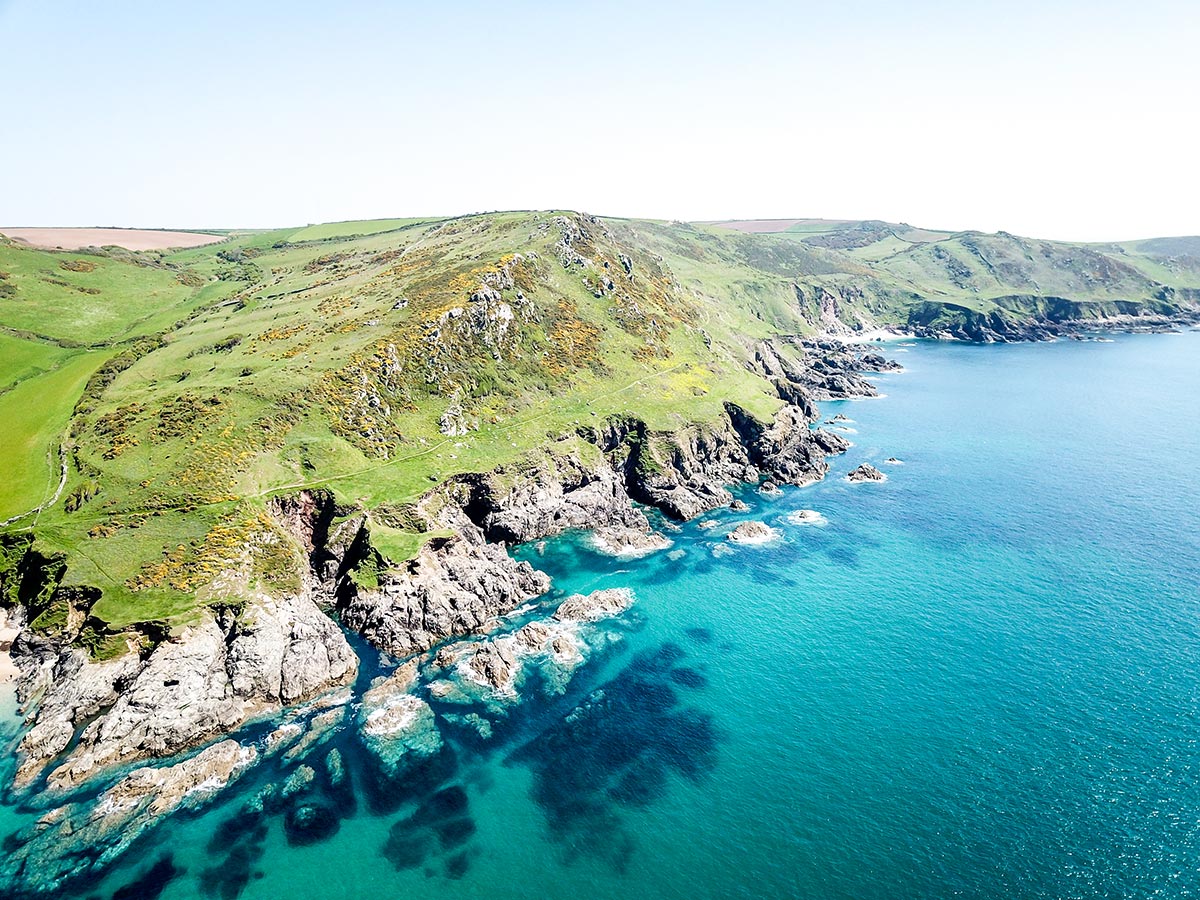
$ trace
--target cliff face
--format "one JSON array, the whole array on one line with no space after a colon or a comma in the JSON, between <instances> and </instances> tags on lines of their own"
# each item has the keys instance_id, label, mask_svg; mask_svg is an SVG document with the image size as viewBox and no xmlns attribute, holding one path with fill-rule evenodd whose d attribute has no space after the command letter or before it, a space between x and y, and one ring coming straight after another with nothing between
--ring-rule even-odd
<instances>
[{"instance_id":1,"label":"cliff face","mask_svg":"<svg viewBox=\"0 0 1200 900\"><path fill-rule=\"evenodd\" d=\"M22 672L21 701L32 708L31 723L18 746L20 761L13 784L25 788L45 773L49 789L65 790L115 765L138 759L169 756L238 727L256 713L300 702L353 680L359 662L339 628L317 607L311 590L279 599L262 595L249 599L241 608L206 611L197 623L160 642L144 655L132 650L110 661L93 662L82 649L19 638L13 652ZM62 757L77 735L76 744Z\"/></svg>"},{"instance_id":2,"label":"cliff face","mask_svg":"<svg viewBox=\"0 0 1200 900\"><path fill-rule=\"evenodd\" d=\"M384 652L401 657L424 651L448 638L483 630L503 614L550 589L550 579L527 563L514 561L500 544L476 543L459 536L429 541L413 560L382 575L377 588L349 588L341 609L342 621Z\"/></svg>"},{"instance_id":3,"label":"cliff face","mask_svg":"<svg viewBox=\"0 0 1200 900\"><path fill-rule=\"evenodd\" d=\"M949 303L926 303L915 305L909 312L906 329L917 337L958 339L976 343L1039 341L1075 336L1081 331L1105 329L1132 332L1161 332L1200 321L1200 290L1162 288L1152 301L1130 301L1080 302L1056 297L1032 296L1012 296L997 299L1002 307L984 312Z\"/></svg>"}]
</instances>

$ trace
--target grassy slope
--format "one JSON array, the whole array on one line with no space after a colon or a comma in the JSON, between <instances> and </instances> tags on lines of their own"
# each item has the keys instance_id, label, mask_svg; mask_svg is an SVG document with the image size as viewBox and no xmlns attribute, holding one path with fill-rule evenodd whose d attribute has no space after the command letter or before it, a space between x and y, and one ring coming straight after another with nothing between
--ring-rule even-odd
<instances>
[{"instance_id":1,"label":"grassy slope","mask_svg":"<svg viewBox=\"0 0 1200 900\"><path fill-rule=\"evenodd\" d=\"M23 379L42 374L55 368L71 352L55 344L23 339L0 332L0 397Z\"/></svg>"},{"instance_id":2,"label":"grassy slope","mask_svg":"<svg viewBox=\"0 0 1200 900\"><path fill-rule=\"evenodd\" d=\"M75 353L53 370L24 379L0 396L0 422L6 423L3 442L0 446L0 464L5 474L0 481L0 521L38 506L51 497L59 482L60 468L56 450L65 432L74 406L89 377L112 353L98 350Z\"/></svg>"},{"instance_id":3,"label":"grassy slope","mask_svg":"<svg viewBox=\"0 0 1200 900\"><path fill-rule=\"evenodd\" d=\"M109 344L169 327L187 306L187 301L201 292L179 280L188 276L175 270L153 267L158 255L119 253L114 257L24 249L0 241L0 270L9 276L3 281L16 289L11 297L0 296L0 325L63 342L93 346ZM130 265L125 258L144 260L146 265Z\"/></svg>"},{"instance_id":4,"label":"grassy slope","mask_svg":"<svg viewBox=\"0 0 1200 900\"><path fill-rule=\"evenodd\" d=\"M351 221L316 224L294 231L289 238L294 241L309 241L370 235L396 230L424 222L436 221L435 219L401 218Z\"/></svg>"},{"instance_id":5,"label":"grassy slope","mask_svg":"<svg viewBox=\"0 0 1200 900\"><path fill-rule=\"evenodd\" d=\"M434 483L459 472L481 471L544 449L549 441L612 413L635 413L657 429L716 418L730 399L766 418L780 405L770 385L743 366L750 344L770 334L812 331L820 314L813 289L835 290L850 321L903 322L912 303L931 298L986 310L1016 294L1067 295L1081 300L1146 297L1162 284L1200 284L1191 263L1125 246L1102 249L991 235L939 233L877 223L811 223L786 234L744 235L721 227L632 220L595 220L554 213L505 213L440 220L379 220L236 234L219 245L163 254L100 256L0 248L7 296L0 296L0 326L44 336L37 342L0 335L0 388L29 442L5 444L11 470L23 472L0 505L18 511L40 503L57 479L53 450L73 408L71 470L63 500L38 516L35 532L42 550L67 555L66 584L101 588L93 614L116 628L147 619L184 620L209 594L211 577L240 556L249 539L273 529L262 513L267 497L308 487L328 487L341 501L380 511L377 530L389 556L409 556L425 538L398 529L385 510L416 499ZM592 267L560 261L563 221L589 232L573 245ZM267 555L252 562L264 585L291 563ZM40 421L19 390L54 397ZM438 426L444 414L468 423L468 433L449 437ZM111 352L106 378L84 390L87 375ZM103 344L108 351L81 356L76 344Z\"/></svg>"},{"instance_id":6,"label":"grassy slope","mask_svg":"<svg viewBox=\"0 0 1200 900\"><path fill-rule=\"evenodd\" d=\"M928 301L984 312L1003 308L1021 316L1037 305L1032 299L1058 297L1095 307L1095 315L1111 314L1113 301L1152 303L1163 288L1200 290L1200 238L1174 238L1092 245L1030 239L1004 233L944 232L885 222L824 222L810 219L775 235L856 260L871 271L868 279L855 275L849 282L877 301L871 311L877 320L904 323L913 304ZM845 286L847 278L806 278L812 285Z\"/></svg>"}]
</instances>

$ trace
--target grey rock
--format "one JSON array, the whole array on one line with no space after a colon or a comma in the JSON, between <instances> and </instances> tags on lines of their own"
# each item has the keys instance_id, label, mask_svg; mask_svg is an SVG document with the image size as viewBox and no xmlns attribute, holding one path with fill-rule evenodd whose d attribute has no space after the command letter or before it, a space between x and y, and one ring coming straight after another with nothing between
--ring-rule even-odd
<instances>
[{"instance_id":1,"label":"grey rock","mask_svg":"<svg viewBox=\"0 0 1200 900\"><path fill-rule=\"evenodd\" d=\"M870 482L881 482L886 481L887 476L869 463L863 463L852 471L846 476L848 481L855 483Z\"/></svg>"},{"instance_id":2,"label":"grey rock","mask_svg":"<svg viewBox=\"0 0 1200 900\"><path fill-rule=\"evenodd\" d=\"M559 621L591 622L617 615L630 607L634 601L634 595L628 588L598 590L587 595L574 595L561 602L554 614L554 618Z\"/></svg>"},{"instance_id":3,"label":"grey rock","mask_svg":"<svg viewBox=\"0 0 1200 900\"><path fill-rule=\"evenodd\" d=\"M156 647L143 664L132 654L110 663L86 665L93 686L89 704L74 703L75 691L68 681L55 681L39 706L29 734L54 734L44 745L32 742L21 761L26 781L50 760L47 751L58 744L66 728L73 733L84 718L110 703L81 733L75 749L48 777L50 788L68 789L108 767L141 758L170 756L210 737L230 731L254 715L307 698L353 680L359 662L338 627L319 611L307 595L277 599L258 597L239 618L209 616Z\"/></svg>"},{"instance_id":4,"label":"grey rock","mask_svg":"<svg viewBox=\"0 0 1200 900\"><path fill-rule=\"evenodd\" d=\"M94 876L110 865L146 832L178 809L203 807L254 764L258 755L253 747L246 747L227 739L173 765L164 767L145 767L134 770L96 798L81 801L56 808L39 819L35 825L11 837L0 865L0 882L18 885L32 893L55 896L74 880Z\"/></svg>"},{"instance_id":5,"label":"grey rock","mask_svg":"<svg viewBox=\"0 0 1200 900\"><path fill-rule=\"evenodd\" d=\"M731 542L741 544L760 544L769 542L778 537L778 533L771 527L760 521L750 521L739 524L727 537Z\"/></svg>"},{"instance_id":6,"label":"grey rock","mask_svg":"<svg viewBox=\"0 0 1200 900\"><path fill-rule=\"evenodd\" d=\"M621 526L602 526L593 530L591 540L594 547L603 553L624 558L637 558L672 547L673 541L660 533L651 531Z\"/></svg>"},{"instance_id":7,"label":"grey rock","mask_svg":"<svg viewBox=\"0 0 1200 900\"><path fill-rule=\"evenodd\" d=\"M343 621L384 651L400 657L423 651L448 638L479 631L504 614L549 589L550 579L527 563L513 560L501 545L471 542L460 536L429 541L413 560L382 576L377 590L357 590L346 602L342 610Z\"/></svg>"}]
</instances>

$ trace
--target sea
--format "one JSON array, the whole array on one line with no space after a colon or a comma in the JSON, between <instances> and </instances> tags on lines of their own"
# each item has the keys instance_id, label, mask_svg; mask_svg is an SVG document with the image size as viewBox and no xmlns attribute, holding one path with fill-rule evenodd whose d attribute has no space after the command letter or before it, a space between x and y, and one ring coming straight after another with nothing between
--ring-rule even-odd
<instances>
[{"instance_id":1,"label":"sea","mask_svg":"<svg viewBox=\"0 0 1200 900\"><path fill-rule=\"evenodd\" d=\"M605 899L794 898L873 900L912 898L1182 898L1200 896L1200 332L992 346L901 340L881 346L905 371L872 376L880 398L820 404L825 417L853 443L821 483L773 494L739 488L748 512L716 511L705 524L657 522L675 544L642 560L602 556L578 533L513 550L553 577L552 605L571 593L627 587L637 599L627 613L593 627L587 661L565 679L530 671L514 697L467 707L434 701L446 748L404 793L379 795L349 726L292 764L270 759L203 811L169 818L147 834L105 878L57 897L377 900L381 897ZM295 841L280 810L247 827L241 810L248 797L307 761L320 775L333 748L344 760L354 792L338 801L335 831L311 842ZM738 546L725 537L737 523L753 519L777 529L774 541ZM0 809L0 837L30 823L40 812L9 804ZM887 474L883 483L849 483L844 476L865 461ZM359 692L392 663L367 654ZM9 734L17 724L12 697L0 700Z\"/></svg>"}]
</instances>

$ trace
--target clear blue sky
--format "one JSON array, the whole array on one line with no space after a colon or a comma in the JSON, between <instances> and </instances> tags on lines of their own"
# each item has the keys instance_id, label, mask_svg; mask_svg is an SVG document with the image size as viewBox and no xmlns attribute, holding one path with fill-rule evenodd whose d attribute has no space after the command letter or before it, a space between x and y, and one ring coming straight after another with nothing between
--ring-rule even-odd
<instances>
[{"instance_id":1,"label":"clear blue sky","mask_svg":"<svg viewBox=\"0 0 1200 900\"><path fill-rule=\"evenodd\" d=\"M696 219L809 216L882 218L936 227L998 229L1049 237L1102 239L1199 232L1200 2L1136 2L802 2L445 2L76 2L0 0L0 225L269 226L353 218L450 213L507 208L569 207L605 214Z\"/></svg>"}]
</instances>

